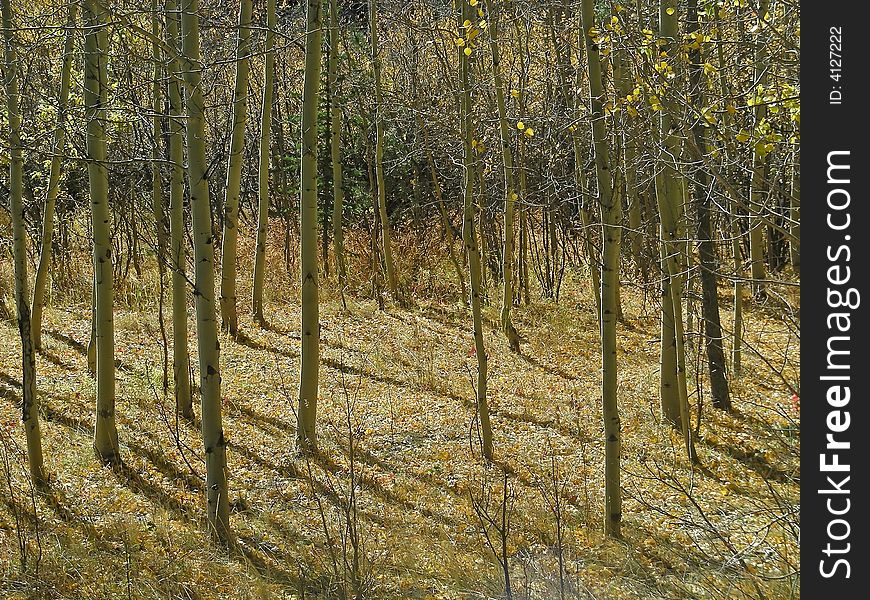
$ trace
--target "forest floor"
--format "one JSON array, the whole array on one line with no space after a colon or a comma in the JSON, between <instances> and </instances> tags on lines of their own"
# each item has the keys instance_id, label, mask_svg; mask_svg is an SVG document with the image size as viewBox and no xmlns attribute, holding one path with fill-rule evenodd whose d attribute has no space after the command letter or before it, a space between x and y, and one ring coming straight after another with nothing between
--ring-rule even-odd
<instances>
[{"instance_id":1,"label":"forest floor","mask_svg":"<svg viewBox=\"0 0 870 600\"><path fill-rule=\"evenodd\" d=\"M307 460L294 454L295 408L299 371L299 310L294 289L270 301L268 329L241 318L241 338L221 337L224 427L228 443L231 520L238 544L231 552L210 544L204 522L203 462L198 424L175 419L173 393L164 394L161 331L154 308L116 310L117 416L123 468L100 468L92 450L94 384L86 365L90 307L82 303L47 309L38 372L46 464L52 479L49 493L32 494L26 475L20 419L20 347L15 326L7 320L0 323L0 423L3 456L0 477L0 596L14 598L339 598L356 585L367 598L498 598L506 595L500 530L506 529L507 570L514 598L798 598L799 414L791 396L799 381L799 342L779 297L761 305L748 302L743 374L732 380L732 414L712 408L697 339L690 346L689 384L700 466L687 463L680 435L660 423L658 397L659 322L656 296L626 285L622 291L625 321L619 325L619 384L622 433L622 540L603 535L603 456L598 328L586 282L568 277L559 302L537 299L515 310L515 323L526 340L520 355L511 352L497 325L497 305L485 310L496 465L482 464L474 428L473 379L476 369L469 314L459 303L418 300L403 308L348 296L346 311L328 284L323 287L319 456ZM730 288L720 294L725 328L730 331ZM786 288L790 305L799 306L797 288Z\"/></svg>"}]
</instances>

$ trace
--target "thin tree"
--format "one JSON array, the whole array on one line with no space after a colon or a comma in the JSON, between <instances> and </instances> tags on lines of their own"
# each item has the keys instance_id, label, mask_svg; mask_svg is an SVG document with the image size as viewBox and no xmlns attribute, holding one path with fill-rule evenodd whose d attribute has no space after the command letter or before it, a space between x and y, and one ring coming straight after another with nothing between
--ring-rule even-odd
<instances>
[{"instance_id":1,"label":"thin tree","mask_svg":"<svg viewBox=\"0 0 870 600\"><path fill-rule=\"evenodd\" d=\"M118 436L115 421L115 384L112 247L111 234L111 215L109 206L106 133L104 128L108 90L107 74L108 14L98 0L85 0L83 14L86 28L85 45L84 100L86 125L87 166L90 192L93 240L94 296L94 342L96 357L96 421L93 447L99 459L106 464L120 463Z\"/></svg>"},{"instance_id":2,"label":"thin tree","mask_svg":"<svg viewBox=\"0 0 870 600\"><path fill-rule=\"evenodd\" d=\"M59 192L59 184L62 158L65 144L67 117L72 66L74 56L75 28L78 4L75 0L70 0L68 8L58 102L58 111L54 135L52 156L49 171L49 176L43 213L40 253L34 284L31 326L34 347L38 352L41 348L42 316L45 302L45 293L51 261L56 200Z\"/></svg>"},{"instance_id":3,"label":"thin tree","mask_svg":"<svg viewBox=\"0 0 870 600\"><path fill-rule=\"evenodd\" d=\"M674 158L680 155L677 131L672 113L673 103L665 99L666 110L660 111L658 135L664 144L663 170L656 176L656 196L660 215L661 254L663 277L662 309L661 394L663 414L666 420L682 431L688 457L694 462L696 458L689 419L682 309L683 270L677 262L681 256L678 228L683 212L683 194L682 175L679 171ZM677 35L677 0L660 0L660 35L667 41L662 47L663 52L672 52Z\"/></svg>"},{"instance_id":4,"label":"thin tree","mask_svg":"<svg viewBox=\"0 0 870 600\"><path fill-rule=\"evenodd\" d=\"M655 177L655 192L660 218L662 290L661 298L660 387L660 397L663 419L676 427L681 427L681 414L678 375L678 342L675 335L676 323L675 307L679 306L681 311L681 271L677 265L677 241L679 237L678 229L682 216L681 175L678 171L674 158L680 154L679 137L673 125L673 117L670 110L660 110L656 135L661 146L662 164ZM659 7L660 35L665 42L661 50L668 53L672 50L677 34L677 21L675 0L661 0ZM673 260L675 267L672 273L668 270L669 260Z\"/></svg>"},{"instance_id":5,"label":"thin tree","mask_svg":"<svg viewBox=\"0 0 870 600\"><path fill-rule=\"evenodd\" d=\"M182 50L183 74L186 81L188 172L194 239L195 272L194 293L196 306L201 398L201 426L206 462L207 517L211 532L218 541L227 544L232 542L229 518L226 451L226 442L222 426L221 399L220 354L215 299L214 249L205 140L204 100L201 83L202 68L200 54L199 0L183 0L181 6Z\"/></svg>"},{"instance_id":6,"label":"thin tree","mask_svg":"<svg viewBox=\"0 0 870 600\"><path fill-rule=\"evenodd\" d=\"M493 460L493 437L487 399L487 369L488 363L483 332L481 276L481 260L475 232L474 183L475 179L474 134L470 80L470 60L473 50L470 44L460 44L457 40L459 65L460 109L460 130L464 149L463 160L463 238L468 258L475 351L478 364L476 390L476 404L480 427L482 454L488 460ZM456 0L456 9L461 32L465 29L469 38L474 26L466 27L465 23L470 23L471 7L467 0Z\"/></svg>"},{"instance_id":7,"label":"thin tree","mask_svg":"<svg viewBox=\"0 0 870 600\"><path fill-rule=\"evenodd\" d=\"M189 419L193 417L193 411L190 378L190 362L188 344L186 251L184 240L185 231L184 212L184 131L181 73L177 52L179 42L177 5L176 0L165 0L165 39L171 53L168 57L168 97L170 114L169 125L170 190L170 243L169 260L172 276L173 378L176 409L179 415Z\"/></svg>"},{"instance_id":8,"label":"thin tree","mask_svg":"<svg viewBox=\"0 0 870 600\"><path fill-rule=\"evenodd\" d=\"M266 251L268 227L269 193L269 173L271 138L271 125L273 105L275 65L274 39L276 24L276 0L267 0L267 24L265 42L264 82L261 111L261 127L259 144L258 191L258 216L252 292L252 311L254 319L260 326L265 324L264 308L263 304L266 263Z\"/></svg>"},{"instance_id":9,"label":"thin tree","mask_svg":"<svg viewBox=\"0 0 870 600\"><path fill-rule=\"evenodd\" d=\"M337 0L329 0L329 43L328 66L328 85L330 92L330 117L331 157L333 184L333 212L332 217L334 257L339 287L344 299L344 291L347 284L347 278L344 249L343 207L344 197L343 171L342 167L341 144L342 111L337 89L338 81L338 63L339 45L338 24L339 16L337 4Z\"/></svg>"},{"instance_id":10,"label":"thin tree","mask_svg":"<svg viewBox=\"0 0 870 600\"><path fill-rule=\"evenodd\" d=\"M297 433L297 448L303 452L313 452L316 448L316 415L319 387L319 330L317 232L317 141L317 131L320 81L321 75L321 2L317 0L307 0L304 79L303 84L301 183L301 240L302 314L301 331L302 351Z\"/></svg>"},{"instance_id":11,"label":"thin tree","mask_svg":"<svg viewBox=\"0 0 870 600\"><path fill-rule=\"evenodd\" d=\"M26 240L23 200L23 147L20 135L21 117L19 110L19 96L18 61L15 46L11 0L2 0L2 17L4 44L6 101L10 155L9 182L10 209L13 233L14 290L17 320L22 349L22 421L25 431L29 471L35 485L43 485L46 479L43 463L41 431L38 416L39 412L38 397L36 393L36 368L35 353L31 333L31 314L28 299L28 282Z\"/></svg>"},{"instance_id":12,"label":"thin tree","mask_svg":"<svg viewBox=\"0 0 870 600\"><path fill-rule=\"evenodd\" d=\"M163 41L160 36L161 16L158 6L158 0L151 0L151 8L152 36L151 41L153 68L152 87L152 131L153 139L151 167L152 171L152 212L154 220L157 246L156 251L159 283L158 298L158 319L161 337L161 346L163 354L163 391L167 391L169 386L168 367L168 342L166 335L164 307L165 276L167 261L168 234L161 166L163 158L162 146L164 118L163 111Z\"/></svg>"},{"instance_id":13,"label":"thin tree","mask_svg":"<svg viewBox=\"0 0 870 600\"><path fill-rule=\"evenodd\" d=\"M513 129L508 125L503 78L501 72L498 39L498 22L492 0L486 0L486 13L490 15L489 34L492 69L499 120L499 130L505 186L503 221L504 233L502 260L503 291L500 317L502 330L508 341L510 348L516 352L520 352L520 337L511 320L511 308L513 304L514 290L515 237L514 226L515 204L518 197L514 183L513 162L510 133Z\"/></svg>"},{"instance_id":14,"label":"thin tree","mask_svg":"<svg viewBox=\"0 0 870 600\"><path fill-rule=\"evenodd\" d=\"M392 297L396 300L398 293L398 286L391 241L392 236L390 223L387 208L383 160L384 146L384 124L385 108L382 87L382 65L379 47L377 0L369 0L370 8L370 25L372 60L374 76L375 100L375 126L376 132L375 165L377 188L377 201L381 225L382 243L382 249L386 273L387 286Z\"/></svg>"},{"instance_id":15,"label":"thin tree","mask_svg":"<svg viewBox=\"0 0 870 600\"><path fill-rule=\"evenodd\" d=\"M698 222L697 227L698 247L702 293L702 312L704 323L704 337L713 402L716 408L730 410L731 406L722 336L718 298L718 263L714 245L711 223L711 191L707 170L702 166L695 172L694 187L694 198ZM689 48L689 69L690 85L694 104L699 116L703 110L703 64L699 40ZM693 142L690 146L698 156L706 151L706 129L700 117L696 116L692 130ZM686 35L700 35L699 28L697 0L688 0Z\"/></svg>"},{"instance_id":16,"label":"thin tree","mask_svg":"<svg viewBox=\"0 0 870 600\"><path fill-rule=\"evenodd\" d=\"M763 222L760 217L765 206L764 173L766 153L763 149L764 144L756 143L753 150L752 175L750 185L749 218L750 265L753 295L757 298L763 298L766 293L765 283L766 271L764 260ZM768 59L767 48L763 38L769 17L768 12L769 0L759 0L757 15L757 36L754 60L754 80L759 96L768 80ZM767 114L767 103L762 101L756 101L753 110L754 128L755 136L760 134L761 125Z\"/></svg>"},{"instance_id":17,"label":"thin tree","mask_svg":"<svg viewBox=\"0 0 870 600\"><path fill-rule=\"evenodd\" d=\"M237 34L236 67L231 134L224 200L224 226L222 239L220 305L222 328L234 336L238 334L238 319L236 301L237 251L239 201L244 153L244 139L247 111L248 84L250 53L250 37L252 21L252 0L240 0Z\"/></svg>"},{"instance_id":18,"label":"thin tree","mask_svg":"<svg viewBox=\"0 0 870 600\"><path fill-rule=\"evenodd\" d=\"M619 257L621 238L621 202L613 194L613 175L611 171L604 115L604 89L597 37L593 36L595 22L593 0L582 0L581 12L588 69L593 143L598 194L602 217L603 259L601 274L601 288L600 323L602 370L602 408L605 442L605 533L619 538L622 512L620 476L621 435L617 393L617 341L616 330L618 313Z\"/></svg>"}]
</instances>

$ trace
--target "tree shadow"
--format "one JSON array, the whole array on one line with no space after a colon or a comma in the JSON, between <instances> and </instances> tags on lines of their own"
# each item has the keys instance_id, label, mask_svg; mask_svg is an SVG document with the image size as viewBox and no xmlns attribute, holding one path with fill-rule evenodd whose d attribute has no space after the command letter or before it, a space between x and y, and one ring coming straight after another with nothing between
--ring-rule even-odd
<instances>
[{"instance_id":1,"label":"tree shadow","mask_svg":"<svg viewBox=\"0 0 870 600\"><path fill-rule=\"evenodd\" d=\"M276 347L252 338L243 332L241 331L235 336L234 341L251 349L268 352L288 358L294 359L299 358L299 354L293 350Z\"/></svg>"},{"instance_id":2,"label":"tree shadow","mask_svg":"<svg viewBox=\"0 0 870 600\"><path fill-rule=\"evenodd\" d=\"M133 453L145 459L149 462L159 471L170 480L174 483L181 483L183 487L189 491L199 493L204 492L204 484L202 479L197 474L182 470L164 454L140 445L129 445L129 450Z\"/></svg>"},{"instance_id":3,"label":"tree shadow","mask_svg":"<svg viewBox=\"0 0 870 600\"><path fill-rule=\"evenodd\" d=\"M171 496L153 482L145 478L135 470L124 462L120 463L111 467L116 479L133 492L147 498L150 502L166 509L175 517L190 523L198 523L199 519L194 516L190 507L186 507L179 499Z\"/></svg>"},{"instance_id":4,"label":"tree shadow","mask_svg":"<svg viewBox=\"0 0 870 600\"><path fill-rule=\"evenodd\" d=\"M573 375L554 366L544 364L539 360L530 354L525 353L521 352L517 353L523 360L531 365L540 369L548 373L559 377L567 381L576 381L580 379L579 375Z\"/></svg>"},{"instance_id":5,"label":"tree shadow","mask_svg":"<svg viewBox=\"0 0 870 600\"><path fill-rule=\"evenodd\" d=\"M60 357L46 349L42 349L39 354L44 358L50 363L65 370L70 371L74 371L75 367L63 361Z\"/></svg>"},{"instance_id":6,"label":"tree shadow","mask_svg":"<svg viewBox=\"0 0 870 600\"><path fill-rule=\"evenodd\" d=\"M43 329L42 332L53 339L64 343L83 356L87 356L87 344L78 341L66 334L48 329ZM44 355L45 351L42 352Z\"/></svg>"}]
</instances>

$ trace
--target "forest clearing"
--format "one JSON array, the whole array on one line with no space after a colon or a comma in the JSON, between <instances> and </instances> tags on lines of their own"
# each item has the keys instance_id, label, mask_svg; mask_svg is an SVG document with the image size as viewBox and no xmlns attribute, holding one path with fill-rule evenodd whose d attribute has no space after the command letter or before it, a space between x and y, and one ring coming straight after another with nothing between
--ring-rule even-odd
<instances>
[{"instance_id":1,"label":"forest clearing","mask_svg":"<svg viewBox=\"0 0 870 600\"><path fill-rule=\"evenodd\" d=\"M0 0L4 44L0 253L0 596L18 599L218 598L437 599L791 599L800 597L800 12L789 0L496 1L216 0ZM828 362L850 354L829 347Z\"/></svg>"},{"instance_id":2,"label":"forest clearing","mask_svg":"<svg viewBox=\"0 0 870 600\"><path fill-rule=\"evenodd\" d=\"M2 528L7 594L34 583L49 598L122 598L132 588L132 598L263 598L332 597L347 584L355 551L367 598L485 598L505 594L498 560L488 547L472 501L488 500L488 514L497 520L504 487L503 472L508 472L510 527L507 537L512 579L518 597L559 598L559 555L567 598L720 598L754 596L750 581L754 576L771 599L798 593L792 573L798 564L799 416L778 374L753 353L745 357L748 376L732 382L733 415L715 411L704 397L697 446L701 465L692 470L680 450L680 436L658 421L657 299L629 286L623 289L625 325L620 332L624 489L623 540L608 540L601 531L603 483L596 320L583 278L570 279L559 303L540 300L518 314L518 327L529 336L521 356L511 352L498 330L496 309L487 310L487 345L490 356L490 398L496 450L496 464L487 466L470 431L474 418L472 338L460 303L427 301L409 309L379 310L375 300L351 299L345 312L334 288L324 290L320 457L307 462L294 453L294 384L299 376L299 306L278 296L269 299L270 321L265 330L244 319L242 341L222 335L224 407L232 520L239 547L230 556L202 542L207 534L201 511L203 476L197 424L175 419L174 400L161 391L162 351L154 297L139 298L138 308L117 310L118 423L123 469L98 468L93 459L93 392L85 355L90 322L87 302L46 311L45 347L40 359L47 468L52 474L52 496L38 499L42 556L37 582L16 575L15 513L35 561L34 523L26 520L31 496L13 446L6 446L15 505L5 502ZM761 306L748 310L746 344L794 375L799 357L775 307ZM16 436L17 357L14 328L6 321L1 328L4 440ZM689 377L703 379L696 346ZM156 289L153 281L129 283L130 292ZM353 520L359 548L348 541L348 518ZM291 292L294 283L275 280L271 289ZM496 528L487 526L494 543L500 538Z\"/></svg>"}]
</instances>

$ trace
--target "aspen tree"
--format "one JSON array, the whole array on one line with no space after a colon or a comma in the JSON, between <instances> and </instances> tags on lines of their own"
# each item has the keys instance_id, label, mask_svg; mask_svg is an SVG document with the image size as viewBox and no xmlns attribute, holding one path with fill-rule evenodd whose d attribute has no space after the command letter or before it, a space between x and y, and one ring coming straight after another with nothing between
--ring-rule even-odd
<instances>
[{"instance_id":1,"label":"aspen tree","mask_svg":"<svg viewBox=\"0 0 870 600\"><path fill-rule=\"evenodd\" d=\"M152 148L152 212L154 217L157 243L157 259L161 282L161 310L162 308L162 283L166 260L166 250L167 246L162 178L160 167L162 156L160 143L163 136L162 125L163 100L161 80L163 73L163 62L160 33L160 19L157 0L151 0L152 22L152 41L151 39L153 68L152 75L152 133L154 141Z\"/></svg>"},{"instance_id":2,"label":"aspen tree","mask_svg":"<svg viewBox=\"0 0 870 600\"><path fill-rule=\"evenodd\" d=\"M718 300L717 261L711 224L711 201L708 190L709 184L708 173L702 165L695 174L694 192L697 217L698 247L702 293L702 311L704 322L704 338L714 407L729 411L731 407L729 388L727 378ZM702 112L704 99L703 63L700 50L700 40L695 40L696 47L689 49L689 79L693 101L697 110ZM704 163L700 154L706 151L705 127L699 118L692 128L693 146L699 158L699 163ZM686 34L701 35L699 31L697 0L688 0Z\"/></svg>"},{"instance_id":3,"label":"aspen tree","mask_svg":"<svg viewBox=\"0 0 870 600\"><path fill-rule=\"evenodd\" d=\"M760 216L765 205L764 176L765 153L762 149L763 144L757 139L753 151L752 174L750 185L749 218L750 262L753 295L757 298L762 298L766 295L765 286L766 272L763 253L763 222ZM754 60L756 91L759 97L768 81L768 58L766 45L763 38L767 24L769 0L759 0L757 16L758 21L757 25L758 33ZM767 104L757 97L753 109L755 136L760 135L760 127L767 114Z\"/></svg>"},{"instance_id":4,"label":"aspen tree","mask_svg":"<svg viewBox=\"0 0 870 600\"><path fill-rule=\"evenodd\" d=\"M664 170L656 178L656 196L660 214L661 256L663 269L663 293L661 387L663 413L666 420L682 431L688 457L694 462L695 454L689 419L682 310L682 270L678 263L681 253L678 241L678 228L682 213L682 179L673 160L680 155L679 144L669 107L660 111L659 134L664 143L666 153ZM672 51L677 34L677 19L676 0L660 0L660 35L668 41L661 49L666 52ZM672 340L672 346L667 346Z\"/></svg>"},{"instance_id":5,"label":"aspen tree","mask_svg":"<svg viewBox=\"0 0 870 600\"><path fill-rule=\"evenodd\" d=\"M619 258L621 235L621 202L613 197L613 177L609 162L607 136L604 118L604 90L597 39L593 35L595 21L593 0L581 0L581 14L588 68L593 143L597 180L598 195L602 216L603 260L601 274L601 304L600 325L602 368L602 405L605 441L605 533L619 538L622 512L620 476L621 435L617 393L617 290L619 283Z\"/></svg>"},{"instance_id":6,"label":"aspen tree","mask_svg":"<svg viewBox=\"0 0 870 600\"><path fill-rule=\"evenodd\" d=\"M339 18L337 0L329 0L329 35L328 78L330 93L330 115L331 157L333 184L333 211L332 218L334 255L339 287L344 299L344 291L347 284L347 277L344 253L343 207L344 195L341 144L342 111L337 92L338 76L337 72L339 48L338 22Z\"/></svg>"},{"instance_id":7,"label":"aspen tree","mask_svg":"<svg viewBox=\"0 0 870 600\"><path fill-rule=\"evenodd\" d=\"M275 62L274 39L276 24L276 0L267 0L267 26L265 42L264 84L261 111L261 128L259 144L258 193L258 216L252 292L252 311L254 319L260 325L266 324L263 304L266 263L266 250L268 227L269 193L269 173L271 138L271 126L274 85Z\"/></svg>"},{"instance_id":8,"label":"aspen tree","mask_svg":"<svg viewBox=\"0 0 870 600\"><path fill-rule=\"evenodd\" d=\"M682 290L678 267L674 269L673 277L668 269L669 259L676 260L679 221L682 217L682 206L680 176L673 158L679 155L679 140L673 128L673 119L668 109L659 110L658 132L658 142L664 146L661 153L663 164L655 178L655 190L660 218L662 289L662 298L660 376L660 395L663 419L678 428L681 423L681 417L678 375L678 345L675 334L676 323L675 306L680 306ZM660 35L666 42L662 47L663 52L672 51L677 34L676 0L661 0L659 8Z\"/></svg>"},{"instance_id":9,"label":"aspen tree","mask_svg":"<svg viewBox=\"0 0 870 600\"><path fill-rule=\"evenodd\" d=\"M23 200L23 147L20 135L21 119L19 104L18 60L15 45L11 0L2 0L2 19L4 43L6 103L10 154L9 173L9 205L13 234L14 290L17 320L22 349L22 396L21 415L25 432L29 470L34 484L39 485L46 483L46 474L44 469L37 389L35 352L31 332L31 313L28 301L28 282L26 240Z\"/></svg>"},{"instance_id":10,"label":"aspen tree","mask_svg":"<svg viewBox=\"0 0 870 600\"><path fill-rule=\"evenodd\" d=\"M475 352L478 365L476 392L476 404L479 418L482 450L483 456L489 460L493 460L493 437L487 400L487 358L483 332L481 288L481 260L476 238L474 202L475 159L473 144L474 134L470 80L470 62L473 50L471 45L460 45L457 41L459 64L460 103L461 132L464 152L463 157L464 180L463 240L467 251L471 291L471 303L474 333ZM463 25L466 21L470 22L471 10L467 0L456 0L456 5L460 36L468 29Z\"/></svg>"},{"instance_id":11,"label":"aspen tree","mask_svg":"<svg viewBox=\"0 0 870 600\"><path fill-rule=\"evenodd\" d=\"M740 375L741 369L743 318L743 264L740 241L742 236L738 218L736 198L732 198L729 204L728 216L733 270L735 275L734 280L732 340L732 351L731 356L732 374L735 378ZM722 37L722 25L719 12L714 11L714 22L717 33L717 44L716 42L720 91L722 96L726 103L730 103L731 96L726 76L726 62L724 52L724 41ZM733 142L729 137L725 139L725 151L726 161L730 161L730 157L734 155ZM726 130L730 121L730 115L727 110L722 115L723 125Z\"/></svg>"},{"instance_id":12,"label":"aspen tree","mask_svg":"<svg viewBox=\"0 0 870 600\"><path fill-rule=\"evenodd\" d=\"M375 101L375 124L376 132L375 167L377 186L377 201L381 224L382 248L386 273L386 281L388 289L393 298L397 300L398 292L398 286L391 244L392 233L387 208L383 160L384 142L384 104L382 86L382 66L379 48L377 0L369 0L370 8L370 23L372 59L374 75Z\"/></svg>"},{"instance_id":13,"label":"aspen tree","mask_svg":"<svg viewBox=\"0 0 870 600\"><path fill-rule=\"evenodd\" d=\"M76 32L75 28L78 4L75 0L71 0L68 5L67 17L58 101L58 113L54 132L53 149L49 171L49 176L44 207L39 259L34 284L31 325L34 348L38 352L41 348L42 315L45 302L45 293L51 260L56 200L60 189L59 184L62 158L65 144L67 111L69 103L69 93Z\"/></svg>"},{"instance_id":14,"label":"aspen tree","mask_svg":"<svg viewBox=\"0 0 870 600\"><path fill-rule=\"evenodd\" d=\"M152 131L153 139L151 167L152 171L152 206L157 246L156 251L159 285L157 314L161 338L161 347L163 355L163 392L167 393L169 384L168 343L165 324L164 307L165 275L168 261L167 250L167 233L168 233L161 166L163 155L161 144L163 137L163 73L164 69L163 58L163 41L160 36L161 16L157 0L151 0L151 9L152 37L151 41L153 68L152 89Z\"/></svg>"},{"instance_id":15,"label":"aspen tree","mask_svg":"<svg viewBox=\"0 0 870 600\"><path fill-rule=\"evenodd\" d=\"M302 277L301 368L297 434L297 448L304 453L316 451L316 415L319 387L319 352L320 336L319 329L317 233L317 130L321 68L321 0L307 0L304 79L303 84L301 190L301 273Z\"/></svg>"},{"instance_id":16,"label":"aspen tree","mask_svg":"<svg viewBox=\"0 0 870 600\"><path fill-rule=\"evenodd\" d=\"M208 524L213 535L218 541L227 544L232 542L229 517L226 452L226 442L222 426L221 401L220 351L216 318L214 259L214 241L211 229L211 208L209 196L208 165L206 160L204 102L201 84L202 68L200 54L199 0L181 0L182 53L183 74L186 82L188 171L194 239L195 276L194 289L197 320L197 337L199 357L201 406L201 426L206 462L206 491Z\"/></svg>"},{"instance_id":17,"label":"aspen tree","mask_svg":"<svg viewBox=\"0 0 870 600\"><path fill-rule=\"evenodd\" d=\"M170 114L169 127L170 189L170 244L169 261L172 272L173 380L177 414L189 419L193 417L192 397L190 382L190 362L188 344L186 253L184 239L184 123L182 111L181 76L179 61L176 55L179 45L177 0L165 0L165 39L171 53L168 58L168 97Z\"/></svg>"},{"instance_id":18,"label":"aspen tree","mask_svg":"<svg viewBox=\"0 0 870 600\"><path fill-rule=\"evenodd\" d=\"M520 352L520 337L511 321L511 308L513 303L514 289L515 238L514 227L515 202L518 198L514 184L513 161L511 149L511 128L508 123L506 110L503 79L500 68L500 57L498 43L498 22L492 0L486 0L486 13L489 17L489 35L493 77L499 118L499 130L503 168L505 181L505 191L503 221L504 233L502 260L503 292L500 318L502 330L508 340L510 348L516 352Z\"/></svg>"},{"instance_id":19,"label":"aspen tree","mask_svg":"<svg viewBox=\"0 0 870 600\"><path fill-rule=\"evenodd\" d=\"M221 266L220 307L222 328L234 336L238 333L238 321L236 296L238 217L239 201L244 153L244 138L247 113L248 82L250 54L250 37L252 22L252 0L240 0L239 17L237 31L236 67L231 135L224 200L224 225L222 239Z\"/></svg>"},{"instance_id":20,"label":"aspen tree","mask_svg":"<svg viewBox=\"0 0 870 600\"><path fill-rule=\"evenodd\" d=\"M104 128L108 90L107 73L108 15L98 0L85 0L83 13L86 27L85 48L84 98L86 127L86 138L93 238L94 298L94 337L97 391L96 396L96 421L93 447L99 459L106 464L116 464L120 462L118 438L115 422L115 384L112 245L110 228L112 220L109 207L106 134Z\"/></svg>"}]
</instances>

